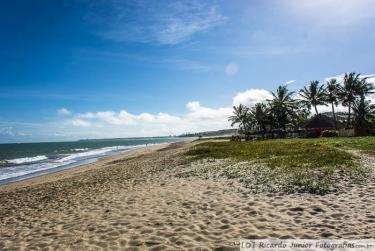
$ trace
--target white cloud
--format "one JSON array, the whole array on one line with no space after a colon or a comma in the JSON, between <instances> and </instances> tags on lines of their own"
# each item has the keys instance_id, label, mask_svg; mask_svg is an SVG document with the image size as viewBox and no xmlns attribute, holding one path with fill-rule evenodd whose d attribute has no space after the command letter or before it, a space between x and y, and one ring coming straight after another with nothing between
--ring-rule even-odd
<instances>
[{"instance_id":1,"label":"white cloud","mask_svg":"<svg viewBox=\"0 0 375 251\"><path fill-rule=\"evenodd\" d=\"M76 127L88 127L92 126L92 123L88 121L86 121L79 119L73 119L75 120L71 120L68 122L71 126L72 125Z\"/></svg>"},{"instance_id":2,"label":"white cloud","mask_svg":"<svg viewBox=\"0 0 375 251\"><path fill-rule=\"evenodd\" d=\"M95 128L94 132L102 137L146 136L178 134L189 132L194 132L210 130L217 130L230 127L228 119L232 112L232 107L213 108L202 106L198 101L193 101L186 104L187 112L179 116L176 116L161 112L156 114L147 113L133 114L123 110L118 112L112 111L105 111L91 112L80 114L75 114L76 118L68 121L67 126L73 126L75 131L82 127L87 128L91 127ZM94 134L86 129L80 132L88 137L88 133Z\"/></svg>"},{"instance_id":3,"label":"white cloud","mask_svg":"<svg viewBox=\"0 0 375 251\"><path fill-rule=\"evenodd\" d=\"M197 101L190 101L192 102L188 102L186 105L186 107L189 109L187 110L194 111L195 111L199 109L200 107L200 103Z\"/></svg>"},{"instance_id":4,"label":"white cloud","mask_svg":"<svg viewBox=\"0 0 375 251\"><path fill-rule=\"evenodd\" d=\"M239 69L238 65L235 63L230 63L226 65L225 72L228 75L236 75L238 73Z\"/></svg>"},{"instance_id":5,"label":"white cloud","mask_svg":"<svg viewBox=\"0 0 375 251\"><path fill-rule=\"evenodd\" d=\"M94 6L93 10L99 8L103 10L100 14L94 11L86 18L93 23L98 24L101 28L99 34L105 38L120 42L127 41L133 41L147 43L170 44L177 44L187 40L197 33L204 32L215 26L222 24L227 18L221 14L217 5L210 4L196 0L191 1L159 1L151 3L150 1L114 1L98 7L100 3L92 4Z\"/></svg>"},{"instance_id":6,"label":"white cloud","mask_svg":"<svg viewBox=\"0 0 375 251\"><path fill-rule=\"evenodd\" d=\"M374 19L375 5L373 0L302 0L283 0L278 3L281 3L284 10L288 13L303 20L310 21L311 23L322 27L327 26L342 26L355 25L361 23L368 22Z\"/></svg>"},{"instance_id":7,"label":"white cloud","mask_svg":"<svg viewBox=\"0 0 375 251\"><path fill-rule=\"evenodd\" d=\"M95 135L103 135L100 137L114 137L137 136L148 136L178 134L189 132L194 132L225 129L225 128L231 128L227 118L232 114L232 107L230 106L215 108L204 106L198 101L191 101L186 104L186 112L178 116L160 112L156 114L146 113L135 114L127 112L126 110L121 110L117 112L113 111L105 111L89 112L75 115L75 119L69 121L68 125L73 126L77 129L82 127L86 129L80 131L89 137L96 133ZM242 103L251 106L258 102L261 102L272 97L269 91L259 89L252 89L238 93L233 99L233 104L237 104ZM95 127L94 133L87 130L90 127Z\"/></svg>"},{"instance_id":8,"label":"white cloud","mask_svg":"<svg viewBox=\"0 0 375 251\"><path fill-rule=\"evenodd\" d=\"M5 137L10 137L8 138L16 137L20 137L22 138L27 137L32 135L31 133L20 131L19 130L14 128L11 126L7 126L5 127L0 127L0 140L4 138Z\"/></svg>"},{"instance_id":9,"label":"white cloud","mask_svg":"<svg viewBox=\"0 0 375 251\"><path fill-rule=\"evenodd\" d=\"M95 114L91 112L86 112L88 113L81 114L77 114L78 117L82 118L91 119L89 118L94 118L95 116Z\"/></svg>"},{"instance_id":10,"label":"white cloud","mask_svg":"<svg viewBox=\"0 0 375 251\"><path fill-rule=\"evenodd\" d=\"M238 93L233 99L233 105L236 106L240 104L242 104L250 107L253 106L257 103L266 101L268 99L272 99L272 95L269 91L262 89L250 89L243 92Z\"/></svg>"},{"instance_id":11,"label":"white cloud","mask_svg":"<svg viewBox=\"0 0 375 251\"><path fill-rule=\"evenodd\" d=\"M70 115L71 113L72 112L67 109L63 107L63 108L58 109L57 112L59 115Z\"/></svg>"},{"instance_id":12,"label":"white cloud","mask_svg":"<svg viewBox=\"0 0 375 251\"><path fill-rule=\"evenodd\" d=\"M191 102L187 103L186 107L187 107L189 112L188 113L186 117L190 119L205 120L220 120L227 119L229 115L230 116L232 112L232 108L220 108L216 109L205 107L200 105L200 103L196 101Z\"/></svg>"},{"instance_id":13,"label":"white cloud","mask_svg":"<svg viewBox=\"0 0 375 251\"><path fill-rule=\"evenodd\" d=\"M332 108L331 105L327 105L329 106L317 106L317 109L319 113L330 112L332 112ZM337 106L335 106L335 112L347 112L348 110L348 108L343 106L340 104ZM313 116L315 113L315 109L313 108L312 107L310 111Z\"/></svg>"},{"instance_id":14,"label":"white cloud","mask_svg":"<svg viewBox=\"0 0 375 251\"><path fill-rule=\"evenodd\" d=\"M90 112L82 114L79 114L76 116L82 119L87 119L80 121L94 120L98 120L98 121L113 125L137 125L141 123L172 123L180 120L180 118L175 116L170 115L165 113L159 113L154 115L149 113L142 113L138 115L129 113L125 110L122 110L117 113L113 111L99 111L95 113Z\"/></svg>"},{"instance_id":15,"label":"white cloud","mask_svg":"<svg viewBox=\"0 0 375 251\"><path fill-rule=\"evenodd\" d=\"M284 84L289 85L293 83L297 81L295 80L290 80L288 81Z\"/></svg>"},{"instance_id":16,"label":"white cloud","mask_svg":"<svg viewBox=\"0 0 375 251\"><path fill-rule=\"evenodd\" d=\"M1 128L0 129L0 136L1 134L3 135L14 136L15 134L13 128L14 127L3 127Z\"/></svg>"}]
</instances>

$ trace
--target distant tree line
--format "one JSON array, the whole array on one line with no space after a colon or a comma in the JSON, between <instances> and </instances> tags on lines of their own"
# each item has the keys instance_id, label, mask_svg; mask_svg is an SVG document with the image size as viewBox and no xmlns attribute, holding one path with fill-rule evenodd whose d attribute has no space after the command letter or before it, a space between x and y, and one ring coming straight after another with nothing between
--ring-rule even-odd
<instances>
[{"instance_id":1,"label":"distant tree line","mask_svg":"<svg viewBox=\"0 0 375 251\"><path fill-rule=\"evenodd\" d=\"M178 136L181 137L210 137L221 136L225 136L232 135L237 133L237 129L222 129L224 130L210 131L194 133L186 133Z\"/></svg>"},{"instance_id":2,"label":"distant tree line","mask_svg":"<svg viewBox=\"0 0 375 251\"><path fill-rule=\"evenodd\" d=\"M354 72L345 74L342 83L335 79L331 79L321 85L319 81L311 81L308 86L303 87L298 93L289 90L286 85L282 85L277 88L276 92L271 92L273 97L265 102L255 104L253 107L248 107L242 104L233 107L233 116L228 117L233 126L238 123L240 132L246 134L256 131L265 133L274 129L286 130L287 129L296 129L300 128L301 124L310 117L312 107L316 116L319 115L318 106L331 106L332 114L337 129L337 119L335 109L339 104L347 108L345 127L348 129L353 127L357 135L364 135L370 129L374 127L375 119L375 106L368 101L368 96L374 92L374 85L368 82L368 78Z\"/></svg>"}]
</instances>

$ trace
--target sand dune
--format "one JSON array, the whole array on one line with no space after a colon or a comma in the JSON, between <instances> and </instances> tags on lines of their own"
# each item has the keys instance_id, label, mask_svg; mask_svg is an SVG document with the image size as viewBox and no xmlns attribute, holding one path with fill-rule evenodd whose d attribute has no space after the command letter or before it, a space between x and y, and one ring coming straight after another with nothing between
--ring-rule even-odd
<instances>
[{"instance_id":1,"label":"sand dune","mask_svg":"<svg viewBox=\"0 0 375 251\"><path fill-rule=\"evenodd\" d=\"M180 144L162 151L151 150L135 152L128 156L120 156L100 162L93 166L88 166L43 178L0 187L0 250L34 250L38 249L55 250L96 250L105 249L112 250L131 249L148 250L215 249L220 250L237 249L234 243L242 238L375 238L375 177L372 173L367 184L349 186L339 193L321 196L306 194L254 194L234 180L218 179L203 179L195 177L177 178L176 174L188 168L179 159L179 153L188 146ZM374 160L368 157L362 163L373 167Z\"/></svg>"}]
</instances>

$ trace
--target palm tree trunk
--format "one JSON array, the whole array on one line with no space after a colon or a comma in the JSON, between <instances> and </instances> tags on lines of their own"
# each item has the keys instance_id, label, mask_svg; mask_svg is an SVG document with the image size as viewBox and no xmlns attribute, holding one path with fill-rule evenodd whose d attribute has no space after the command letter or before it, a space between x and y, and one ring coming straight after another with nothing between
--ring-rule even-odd
<instances>
[{"instance_id":1,"label":"palm tree trunk","mask_svg":"<svg viewBox=\"0 0 375 251\"><path fill-rule=\"evenodd\" d=\"M336 131L337 129L337 124L335 112L334 108L334 104L332 101L331 105L332 107L332 111L335 127Z\"/></svg>"},{"instance_id":2,"label":"palm tree trunk","mask_svg":"<svg viewBox=\"0 0 375 251\"><path fill-rule=\"evenodd\" d=\"M348 112L347 125L347 129L351 128L350 127L351 112L351 103L349 103L348 106Z\"/></svg>"},{"instance_id":3,"label":"palm tree trunk","mask_svg":"<svg viewBox=\"0 0 375 251\"><path fill-rule=\"evenodd\" d=\"M313 106L315 107L316 115L320 115L318 113L317 106Z\"/></svg>"}]
</instances>

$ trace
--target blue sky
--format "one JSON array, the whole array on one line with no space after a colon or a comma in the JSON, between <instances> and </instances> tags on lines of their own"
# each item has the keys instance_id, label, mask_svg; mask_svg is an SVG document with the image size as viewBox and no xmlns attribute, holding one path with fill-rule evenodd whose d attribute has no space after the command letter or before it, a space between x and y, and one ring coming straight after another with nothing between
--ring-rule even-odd
<instances>
[{"instance_id":1,"label":"blue sky","mask_svg":"<svg viewBox=\"0 0 375 251\"><path fill-rule=\"evenodd\" d=\"M244 103L249 105L269 97L269 90L273 90L280 84L289 83L291 89L297 90L312 80L321 80L350 71L356 71L369 76L374 73L375 37L375 3L371 0L304 0L172 1L132 0L128 1L80 0L53 1L43 0L7 0L0 3L0 142L20 142L66 140L90 138L169 135L187 132L228 128L227 118L233 104Z\"/></svg>"}]
</instances>

